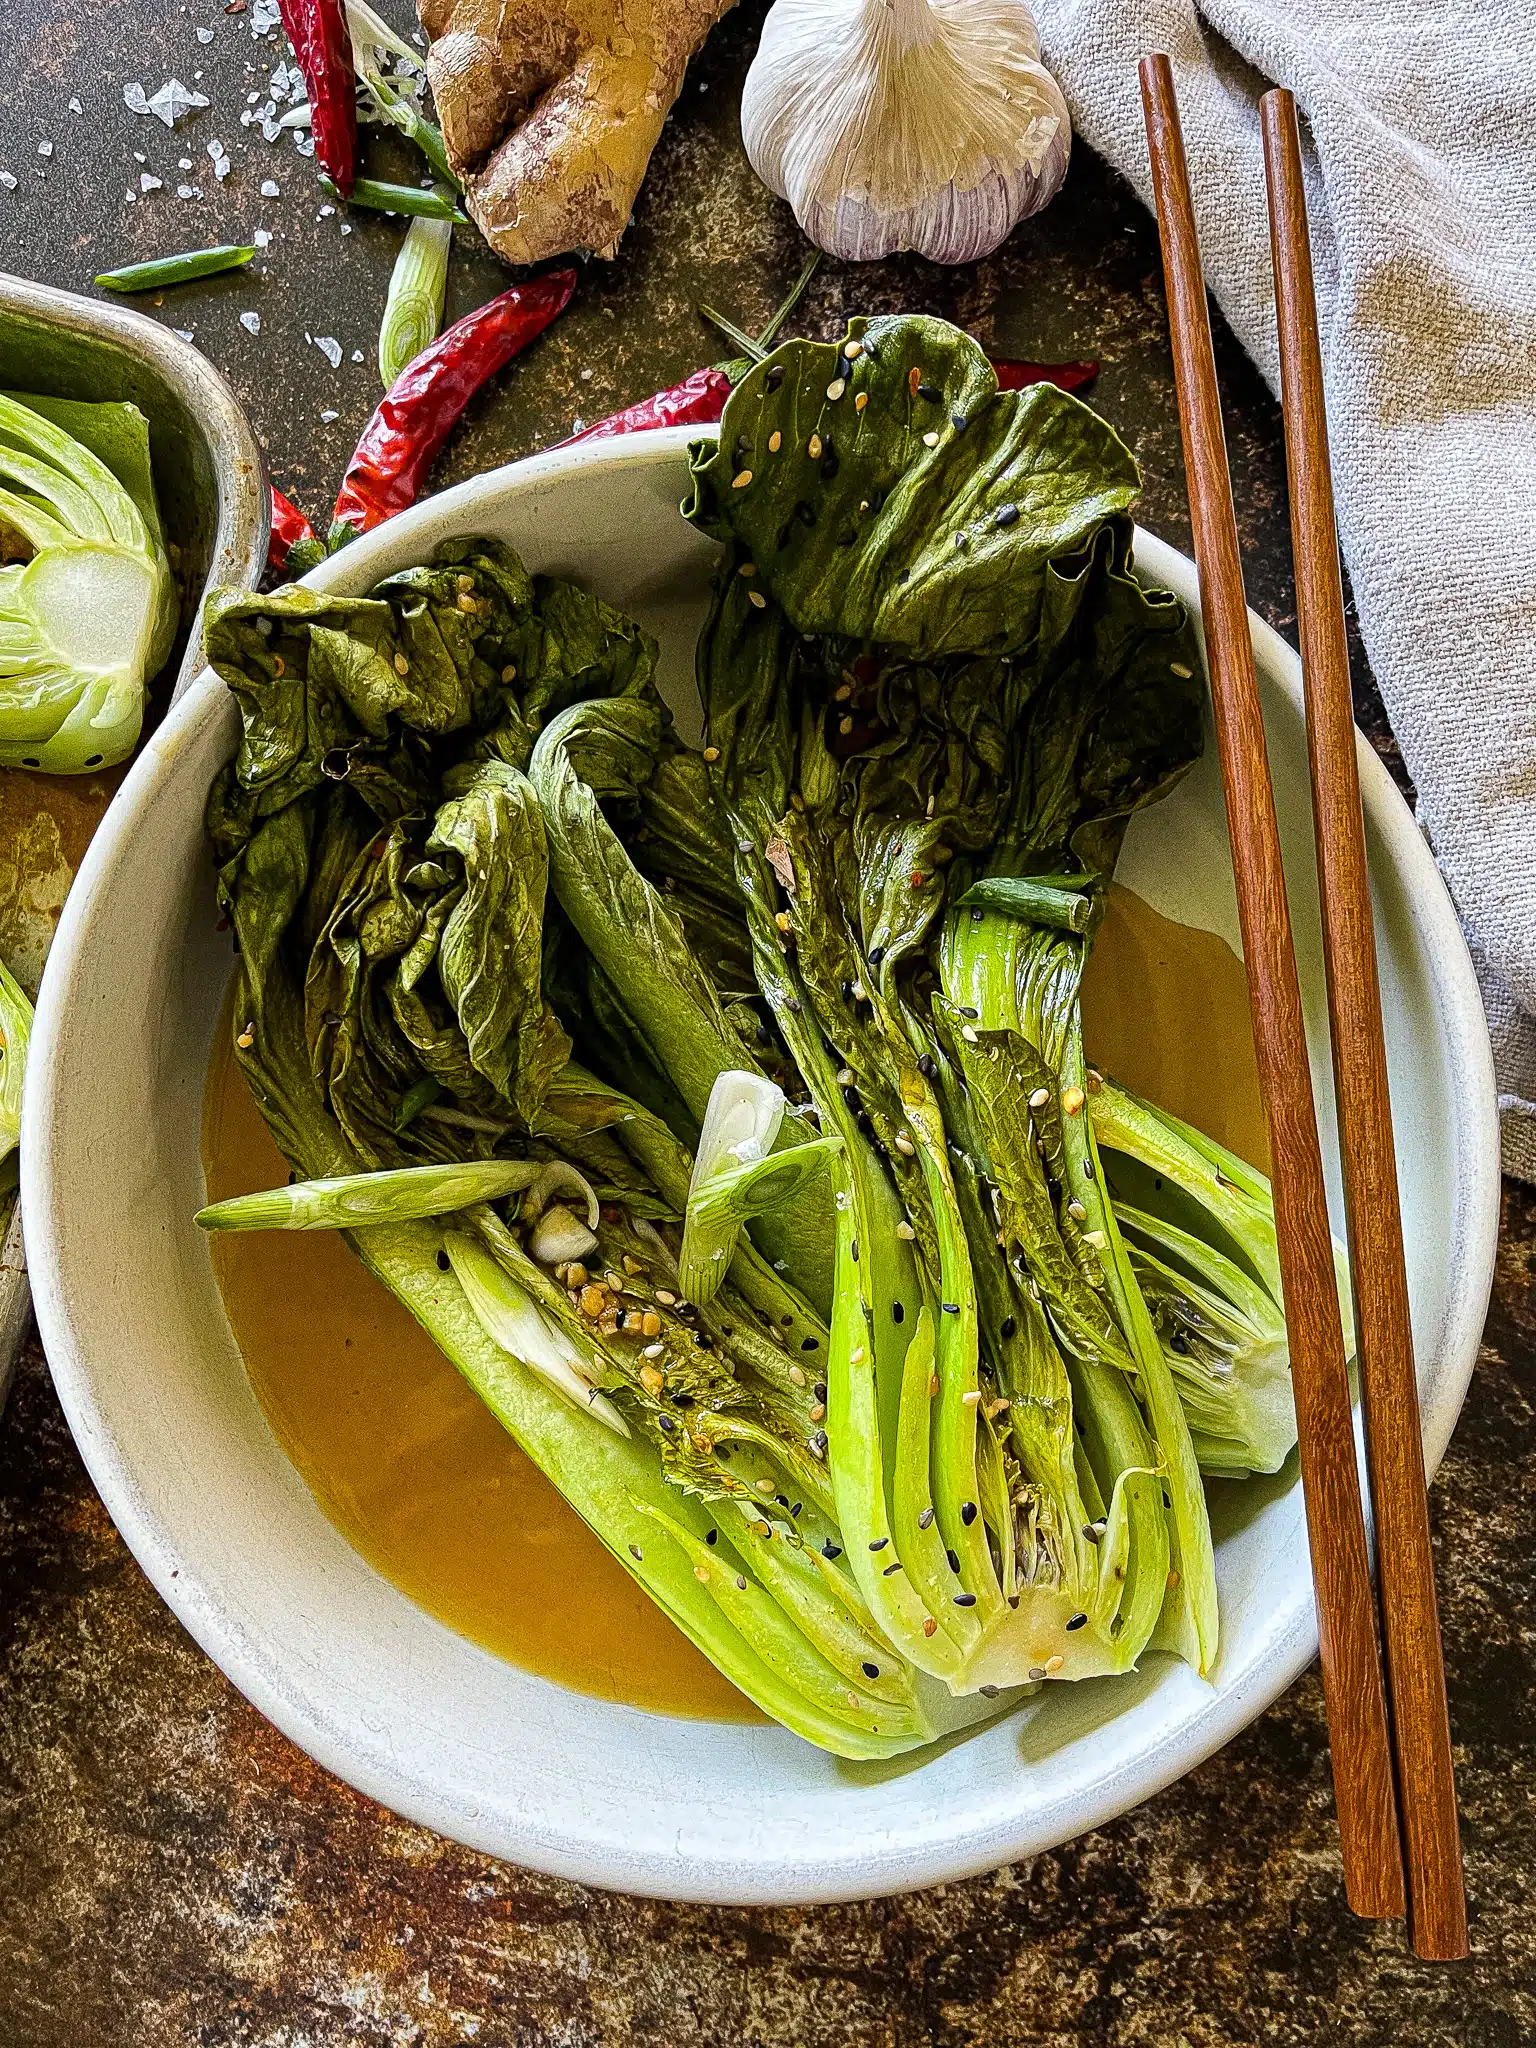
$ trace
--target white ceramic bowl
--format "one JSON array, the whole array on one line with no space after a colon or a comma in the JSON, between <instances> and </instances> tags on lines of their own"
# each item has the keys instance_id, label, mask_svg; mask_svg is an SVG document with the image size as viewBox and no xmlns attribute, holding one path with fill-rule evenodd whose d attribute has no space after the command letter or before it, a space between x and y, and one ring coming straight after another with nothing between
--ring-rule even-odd
<instances>
[{"instance_id":1,"label":"white ceramic bowl","mask_svg":"<svg viewBox=\"0 0 1536 2048\"><path fill-rule=\"evenodd\" d=\"M203 1198L198 1125L211 1035L229 971L201 829L204 793L236 740L234 705L210 674L155 733L98 833L64 911L42 992L29 1067L23 1138L24 1198L38 1313L59 1393L95 1483L146 1573L197 1640L262 1711L329 1769L403 1814L486 1851L597 1885L717 1902L814 1901L885 1893L969 1874L1056 1844L1137 1804L1224 1744L1303 1670L1317 1647L1300 1493L1292 1473L1223 1494L1217 1529L1223 1650L1213 1685L1161 1657L1128 1679L1049 1688L1040 1702L919 1761L877 1768L843 1765L777 1727L677 1720L569 1693L460 1639L381 1578L331 1525L274 1440L249 1389L193 1213ZM1438 1463L1463 1398L1485 1312L1497 1231L1498 1143L1488 1040L1468 955L1432 859L1383 768L1361 745L1428 1455ZM686 431L553 452L455 488L354 544L310 580L356 592L457 534L501 535L538 568L574 575L660 634L666 686L681 704L692 689L692 650L713 548L679 518ZM1121 877L1170 915L1238 937L1218 781L1211 760L1132 827ZM1297 660L1285 644L1254 620L1320 1102L1331 1107ZM1141 572L1196 605L1194 568L1164 544L1140 539Z\"/></svg>"}]
</instances>

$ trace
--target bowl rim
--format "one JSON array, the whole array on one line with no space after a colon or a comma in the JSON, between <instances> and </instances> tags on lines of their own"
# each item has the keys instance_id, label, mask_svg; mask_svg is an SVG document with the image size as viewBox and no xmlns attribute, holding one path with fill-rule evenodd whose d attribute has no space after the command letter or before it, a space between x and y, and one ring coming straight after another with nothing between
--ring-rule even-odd
<instances>
[{"instance_id":1,"label":"bowl rim","mask_svg":"<svg viewBox=\"0 0 1536 2048\"><path fill-rule=\"evenodd\" d=\"M876 1896L979 1874L1102 1825L1166 1788L1233 1738L1298 1677L1317 1653L1316 1620L1308 1584L1261 1654L1261 1678L1210 1695L1142 1754L1134 1771L1113 1771L1084 1796L1069 1833L1031 1821L1028 1811L1002 1812L984 1836L923 1825L823 1877L784 1858L701 1868L695 1887L663 1853L613 1830L552 1840L550 1832L500 1820L477 1832L409 1772L356 1754L330 1715L273 1681L262 1654L200 1598L139 1488L93 1389L90 1365L74 1339L69 1299L49 1223L57 1196L46 1138L56 1086L53 1063L74 966L89 942L97 880L123 857L139 811L176 773L184 734L217 713L225 685L208 668L171 711L136 761L87 852L61 918L40 991L22 1106L21 1182L38 1319L58 1396L92 1481L137 1560L175 1615L245 1696L288 1737L341 1779L403 1816L485 1851L556 1876L611 1889L721 1904L805 1904ZM1442 1458L1470 1381L1492 1284L1500 1199L1499 1131L1491 1049L1471 958L1434 858L1388 771L1363 737L1357 737L1364 811L1415 909L1441 978L1447 1065L1464 1077L1464 1138L1457 1161L1467 1256L1448 1273L1439 1380L1445 1393L1425 1426L1426 1463L1431 1475ZM317 590L375 579L419 531L424 552L448 531L472 532L480 506L512 489L533 488L574 468L672 464L700 432L685 427L560 448L488 471L396 517L303 579ZM1176 591L1199 626L1198 576L1187 557L1138 528L1135 559L1146 577ZM1296 651L1250 611L1256 655L1298 710L1303 700Z\"/></svg>"}]
</instances>

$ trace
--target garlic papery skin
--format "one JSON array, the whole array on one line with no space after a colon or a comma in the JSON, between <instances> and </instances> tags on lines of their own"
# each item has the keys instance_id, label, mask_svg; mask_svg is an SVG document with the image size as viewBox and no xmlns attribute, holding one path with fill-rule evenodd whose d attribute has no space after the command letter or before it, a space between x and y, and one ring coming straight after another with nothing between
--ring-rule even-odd
<instances>
[{"instance_id":1,"label":"garlic papery skin","mask_svg":"<svg viewBox=\"0 0 1536 2048\"><path fill-rule=\"evenodd\" d=\"M872 260L907 249L946 264L974 261L997 247L1018 222L1047 204L1066 176L1071 123L1061 90L1040 63L1036 25L1025 0L776 0L745 83L741 116L744 147L757 175L791 206L802 229L818 247L845 260Z\"/></svg>"}]
</instances>

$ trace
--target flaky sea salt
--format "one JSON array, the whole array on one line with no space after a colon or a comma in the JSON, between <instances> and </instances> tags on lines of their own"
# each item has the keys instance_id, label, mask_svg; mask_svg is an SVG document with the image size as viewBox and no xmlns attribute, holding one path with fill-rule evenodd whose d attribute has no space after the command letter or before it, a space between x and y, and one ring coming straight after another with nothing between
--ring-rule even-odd
<instances>
[{"instance_id":1,"label":"flaky sea salt","mask_svg":"<svg viewBox=\"0 0 1536 2048\"><path fill-rule=\"evenodd\" d=\"M325 357L333 369L340 366L343 351L338 341L329 336L313 336L314 345Z\"/></svg>"},{"instance_id":2,"label":"flaky sea salt","mask_svg":"<svg viewBox=\"0 0 1536 2048\"><path fill-rule=\"evenodd\" d=\"M196 32L197 41L205 46L213 44L214 39L214 32L211 28L203 27L197 27Z\"/></svg>"},{"instance_id":3,"label":"flaky sea salt","mask_svg":"<svg viewBox=\"0 0 1536 2048\"><path fill-rule=\"evenodd\" d=\"M17 189L18 181L14 174L7 170L0 170L0 184L6 191L13 191Z\"/></svg>"},{"instance_id":4,"label":"flaky sea salt","mask_svg":"<svg viewBox=\"0 0 1536 2048\"><path fill-rule=\"evenodd\" d=\"M260 193L262 197L271 199L280 196L280 188L277 182L271 179L267 179L261 182Z\"/></svg>"},{"instance_id":5,"label":"flaky sea salt","mask_svg":"<svg viewBox=\"0 0 1536 2048\"><path fill-rule=\"evenodd\" d=\"M123 103L135 114L155 116L170 130L187 114L210 105L209 99L203 94L189 91L178 79L170 78L151 96L146 97L142 82L131 82L123 86Z\"/></svg>"},{"instance_id":6,"label":"flaky sea salt","mask_svg":"<svg viewBox=\"0 0 1536 2048\"><path fill-rule=\"evenodd\" d=\"M72 96L67 103L68 109L71 113L78 115L83 114L83 106L79 98Z\"/></svg>"},{"instance_id":7,"label":"flaky sea salt","mask_svg":"<svg viewBox=\"0 0 1536 2048\"><path fill-rule=\"evenodd\" d=\"M139 186L141 193L146 193L163 189L163 181L153 174L146 171L140 174Z\"/></svg>"},{"instance_id":8,"label":"flaky sea salt","mask_svg":"<svg viewBox=\"0 0 1536 2048\"><path fill-rule=\"evenodd\" d=\"M323 409L319 416L322 423L328 424L334 422L339 416L338 410L330 409Z\"/></svg>"},{"instance_id":9,"label":"flaky sea salt","mask_svg":"<svg viewBox=\"0 0 1536 2048\"><path fill-rule=\"evenodd\" d=\"M239 321L242 327L249 333L253 335L259 334L261 327L261 318L259 313L253 310L243 311L239 316Z\"/></svg>"},{"instance_id":10,"label":"flaky sea salt","mask_svg":"<svg viewBox=\"0 0 1536 2048\"><path fill-rule=\"evenodd\" d=\"M259 228L253 232L252 241L254 246L261 249L265 249L271 243L271 232L263 228Z\"/></svg>"},{"instance_id":11,"label":"flaky sea salt","mask_svg":"<svg viewBox=\"0 0 1536 2048\"><path fill-rule=\"evenodd\" d=\"M37 146L37 154L44 158L51 158L54 152L54 143L50 140L41 140Z\"/></svg>"}]
</instances>

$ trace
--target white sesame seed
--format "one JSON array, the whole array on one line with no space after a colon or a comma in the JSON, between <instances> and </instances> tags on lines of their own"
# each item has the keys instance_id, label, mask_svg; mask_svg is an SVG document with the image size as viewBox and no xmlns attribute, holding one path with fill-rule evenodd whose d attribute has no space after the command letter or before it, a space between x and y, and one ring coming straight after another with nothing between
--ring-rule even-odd
<instances>
[{"instance_id":1,"label":"white sesame seed","mask_svg":"<svg viewBox=\"0 0 1536 2048\"><path fill-rule=\"evenodd\" d=\"M925 447L933 448L938 445L939 437L937 431L930 430L922 436Z\"/></svg>"},{"instance_id":2,"label":"white sesame seed","mask_svg":"<svg viewBox=\"0 0 1536 2048\"><path fill-rule=\"evenodd\" d=\"M839 377L831 381L826 388L826 395L829 401L836 402L840 400L846 391L846 379Z\"/></svg>"}]
</instances>

